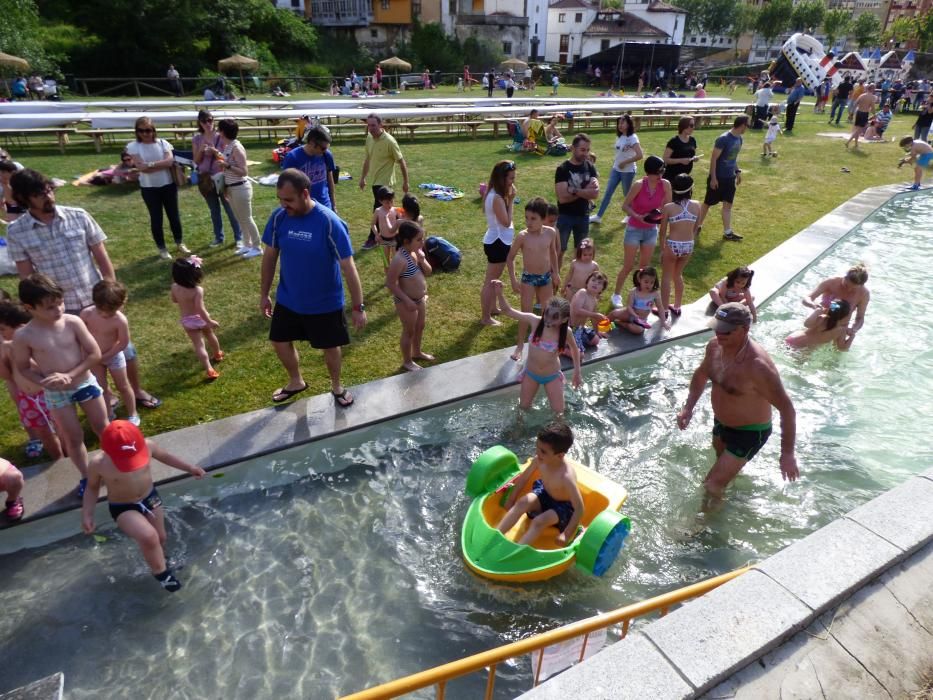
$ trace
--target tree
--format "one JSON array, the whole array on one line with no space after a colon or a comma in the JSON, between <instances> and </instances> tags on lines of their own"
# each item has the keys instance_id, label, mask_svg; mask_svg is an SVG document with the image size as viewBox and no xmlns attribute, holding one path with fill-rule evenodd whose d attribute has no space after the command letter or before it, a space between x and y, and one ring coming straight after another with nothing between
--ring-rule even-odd
<instances>
[{"instance_id":1,"label":"tree","mask_svg":"<svg viewBox=\"0 0 933 700\"><path fill-rule=\"evenodd\" d=\"M923 52L928 51L933 47L933 10L927 10L925 13L915 18L916 35L919 50Z\"/></svg>"},{"instance_id":2,"label":"tree","mask_svg":"<svg viewBox=\"0 0 933 700\"><path fill-rule=\"evenodd\" d=\"M851 27L851 31L859 49L875 46L879 44L882 27L880 21L874 13L870 12L863 12L854 19Z\"/></svg>"},{"instance_id":3,"label":"tree","mask_svg":"<svg viewBox=\"0 0 933 700\"><path fill-rule=\"evenodd\" d=\"M415 20L411 38L411 48L414 53L412 57L420 67L449 72L456 72L462 69L463 61L462 50L458 41L447 36L441 24L435 22L423 24Z\"/></svg>"},{"instance_id":4,"label":"tree","mask_svg":"<svg viewBox=\"0 0 933 700\"><path fill-rule=\"evenodd\" d=\"M914 19L902 16L895 19L883 34L882 39L885 43L892 41L898 43L910 40L916 39L917 25Z\"/></svg>"},{"instance_id":5,"label":"tree","mask_svg":"<svg viewBox=\"0 0 933 700\"><path fill-rule=\"evenodd\" d=\"M54 71L55 67L54 61L50 59L43 47L41 39L42 23L35 0L0 0L0 16L3 20L0 24L0 48L4 52L26 59L33 71L42 73Z\"/></svg>"},{"instance_id":6,"label":"tree","mask_svg":"<svg viewBox=\"0 0 933 700\"><path fill-rule=\"evenodd\" d=\"M501 44L495 44L488 40L470 36L463 41L463 49L464 61L472 67L475 73L497 65L503 60L504 56L501 50Z\"/></svg>"},{"instance_id":7,"label":"tree","mask_svg":"<svg viewBox=\"0 0 933 700\"><path fill-rule=\"evenodd\" d=\"M733 17L733 20L727 34L732 39L735 50L735 55L738 59L738 42L740 37L753 29L756 23L758 14L758 9L754 6L743 2L739 2L736 7L736 11Z\"/></svg>"},{"instance_id":8,"label":"tree","mask_svg":"<svg viewBox=\"0 0 933 700\"><path fill-rule=\"evenodd\" d=\"M824 0L800 0L796 6L794 6L791 19L791 25L794 30L801 31L811 32L817 28L822 22L827 10Z\"/></svg>"},{"instance_id":9,"label":"tree","mask_svg":"<svg viewBox=\"0 0 933 700\"><path fill-rule=\"evenodd\" d=\"M783 33L790 27L793 10L793 0L772 0L762 5L759 9L755 24L755 29L762 37L769 48L776 37Z\"/></svg>"},{"instance_id":10,"label":"tree","mask_svg":"<svg viewBox=\"0 0 933 700\"><path fill-rule=\"evenodd\" d=\"M844 9L832 9L825 13L822 23L823 29L828 45L827 49L832 49L838 39L848 33L851 25L850 12Z\"/></svg>"},{"instance_id":11,"label":"tree","mask_svg":"<svg viewBox=\"0 0 933 700\"><path fill-rule=\"evenodd\" d=\"M686 28L688 32L703 33L715 36L726 34L732 24L739 7L745 4L740 0L677 0L676 5L688 13Z\"/></svg>"}]
</instances>

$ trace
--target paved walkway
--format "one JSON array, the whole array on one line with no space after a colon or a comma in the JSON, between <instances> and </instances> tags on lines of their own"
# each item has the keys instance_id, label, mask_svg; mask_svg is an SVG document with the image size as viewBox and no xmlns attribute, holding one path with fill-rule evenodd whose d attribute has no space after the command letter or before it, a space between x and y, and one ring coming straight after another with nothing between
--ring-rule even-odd
<instances>
[{"instance_id":1,"label":"paved walkway","mask_svg":"<svg viewBox=\"0 0 933 700\"><path fill-rule=\"evenodd\" d=\"M745 668L703 696L703 700L764 700L769 698L794 699L902 699L914 692L933 675L933 546L932 542L902 564L893 567L838 606L824 614L781 646Z\"/></svg>"}]
</instances>

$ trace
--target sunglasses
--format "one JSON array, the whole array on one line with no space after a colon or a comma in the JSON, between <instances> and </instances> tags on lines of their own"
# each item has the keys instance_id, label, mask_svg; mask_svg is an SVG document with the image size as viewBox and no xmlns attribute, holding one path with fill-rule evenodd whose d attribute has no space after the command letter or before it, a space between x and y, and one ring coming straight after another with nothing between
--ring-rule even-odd
<instances>
[{"instance_id":1,"label":"sunglasses","mask_svg":"<svg viewBox=\"0 0 933 700\"><path fill-rule=\"evenodd\" d=\"M506 161L505 166L505 170L507 171L511 171L516 169L516 165L514 161Z\"/></svg>"},{"instance_id":2,"label":"sunglasses","mask_svg":"<svg viewBox=\"0 0 933 700\"><path fill-rule=\"evenodd\" d=\"M137 130L136 128L136 133L142 134L153 133L156 131L152 128L138 128Z\"/></svg>"},{"instance_id":3,"label":"sunglasses","mask_svg":"<svg viewBox=\"0 0 933 700\"><path fill-rule=\"evenodd\" d=\"M727 336L734 332L736 330L734 327L733 329L728 331L714 330L714 334L717 336Z\"/></svg>"}]
</instances>

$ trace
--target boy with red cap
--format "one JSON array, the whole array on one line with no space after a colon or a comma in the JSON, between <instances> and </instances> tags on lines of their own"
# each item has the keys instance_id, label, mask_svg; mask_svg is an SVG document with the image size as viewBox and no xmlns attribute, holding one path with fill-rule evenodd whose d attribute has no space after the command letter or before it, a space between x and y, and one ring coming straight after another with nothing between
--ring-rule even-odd
<instances>
[{"instance_id":1,"label":"boy with red cap","mask_svg":"<svg viewBox=\"0 0 933 700\"><path fill-rule=\"evenodd\" d=\"M205 471L165 451L146 440L139 428L124 419L110 422L101 435L101 454L93 458L88 465L88 484L83 498L82 523L84 531L89 534L95 530L94 511L102 482L107 488L110 514L121 530L136 541L154 576L166 591L175 592L181 588L181 583L167 566L163 549L166 537L162 502L152 480L149 460L153 457L167 465L186 472L199 479L205 475Z\"/></svg>"}]
</instances>

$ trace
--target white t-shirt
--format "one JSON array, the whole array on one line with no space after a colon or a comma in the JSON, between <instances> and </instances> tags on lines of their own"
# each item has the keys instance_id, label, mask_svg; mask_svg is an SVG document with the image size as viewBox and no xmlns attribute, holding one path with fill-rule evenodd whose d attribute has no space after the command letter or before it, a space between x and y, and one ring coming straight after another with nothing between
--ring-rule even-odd
<instances>
[{"instance_id":1,"label":"white t-shirt","mask_svg":"<svg viewBox=\"0 0 933 700\"><path fill-rule=\"evenodd\" d=\"M756 97L756 105L759 107L767 107L769 104L773 96L773 91L769 88L761 88L755 93Z\"/></svg>"},{"instance_id":2,"label":"white t-shirt","mask_svg":"<svg viewBox=\"0 0 933 700\"><path fill-rule=\"evenodd\" d=\"M632 153L636 145L640 143L636 134L618 136L615 146L615 158L613 166L615 170L625 173L632 172L636 172L636 165L634 161L620 166L620 162L631 159Z\"/></svg>"},{"instance_id":3,"label":"white t-shirt","mask_svg":"<svg viewBox=\"0 0 933 700\"><path fill-rule=\"evenodd\" d=\"M158 137L154 143L148 144L137 141L130 142L126 148L127 153L140 159L145 163L164 160L173 154L173 148L168 142ZM161 169L153 172L139 173L139 183L142 188L155 188L171 184L173 180L170 169Z\"/></svg>"},{"instance_id":4,"label":"white t-shirt","mask_svg":"<svg viewBox=\"0 0 933 700\"><path fill-rule=\"evenodd\" d=\"M774 124L769 124L768 130L766 134L765 141L766 143L770 143L774 141L778 135L780 130L780 123Z\"/></svg>"},{"instance_id":5,"label":"white t-shirt","mask_svg":"<svg viewBox=\"0 0 933 700\"><path fill-rule=\"evenodd\" d=\"M504 202L503 198L493 190L489 190L486 195L484 205L484 209L488 227L483 240L483 244L491 244L500 239L506 245L511 246L514 238L514 226L504 226L500 224L495 214L493 206L496 198Z\"/></svg>"}]
</instances>

